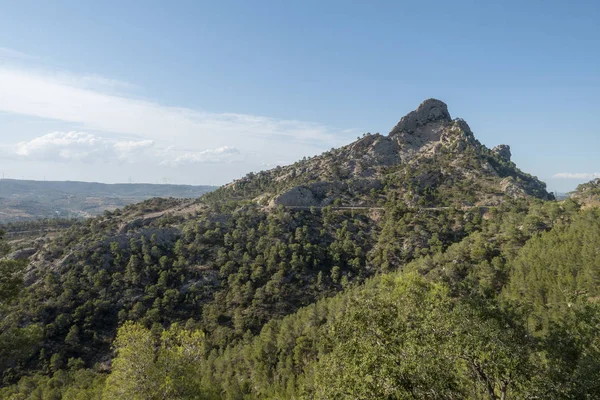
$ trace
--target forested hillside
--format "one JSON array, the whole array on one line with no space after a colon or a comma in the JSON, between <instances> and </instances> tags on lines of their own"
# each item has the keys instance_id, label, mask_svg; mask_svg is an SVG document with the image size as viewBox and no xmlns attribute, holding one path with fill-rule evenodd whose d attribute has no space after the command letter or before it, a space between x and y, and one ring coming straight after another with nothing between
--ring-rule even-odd
<instances>
[{"instance_id":1,"label":"forested hillside","mask_svg":"<svg viewBox=\"0 0 600 400\"><path fill-rule=\"evenodd\" d=\"M351 145L290 166L254 174L195 200L153 199L71 225L55 237L36 241L29 261L6 259L0 263L3 270L0 335L1 399L98 399L387 398L488 399L599 398L599 348L600 210L576 198L557 202L545 191L545 184L515 168L506 145L490 150L477 142L464 120L452 120L444 103L430 99L400 121L388 136L367 135Z\"/></svg>"}]
</instances>

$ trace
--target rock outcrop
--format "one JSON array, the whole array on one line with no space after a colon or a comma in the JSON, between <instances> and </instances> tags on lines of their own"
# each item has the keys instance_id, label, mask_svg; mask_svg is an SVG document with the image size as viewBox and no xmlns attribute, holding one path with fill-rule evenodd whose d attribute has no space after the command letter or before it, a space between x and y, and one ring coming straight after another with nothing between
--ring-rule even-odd
<instances>
[{"instance_id":1,"label":"rock outcrop","mask_svg":"<svg viewBox=\"0 0 600 400\"><path fill-rule=\"evenodd\" d=\"M510 146L503 144L493 147L492 151L499 157L504 160L509 162L511 161L511 157L512 155L510 150Z\"/></svg>"},{"instance_id":2,"label":"rock outcrop","mask_svg":"<svg viewBox=\"0 0 600 400\"><path fill-rule=\"evenodd\" d=\"M302 186L297 186L281 194L273 199L271 205L274 206L281 205L291 207L305 207L322 206L322 199L319 199L310 188Z\"/></svg>"},{"instance_id":3,"label":"rock outcrop","mask_svg":"<svg viewBox=\"0 0 600 400\"><path fill-rule=\"evenodd\" d=\"M332 204L337 198L341 198L345 195L354 195L358 197L368 194L372 190L380 190L384 187L380 179L358 178L345 181L325 182L317 182L307 185L297 186L290 189L273 198L270 203L270 206L276 206L281 205L289 207L324 207ZM353 205L362 205L356 203Z\"/></svg>"},{"instance_id":4,"label":"rock outcrop","mask_svg":"<svg viewBox=\"0 0 600 400\"><path fill-rule=\"evenodd\" d=\"M27 259L36 253L37 250L34 248L27 248L23 249L17 250L11 253L6 256L6 259L11 260L23 260Z\"/></svg>"},{"instance_id":5,"label":"rock outcrop","mask_svg":"<svg viewBox=\"0 0 600 400\"><path fill-rule=\"evenodd\" d=\"M402 117L398 124L394 127L390 133L390 137L402 132L411 133L416 133L422 128L432 123L439 122L449 122L452 120L445 103L436 99L428 99L421 103L416 110L409 113L406 116Z\"/></svg>"},{"instance_id":6,"label":"rock outcrop","mask_svg":"<svg viewBox=\"0 0 600 400\"><path fill-rule=\"evenodd\" d=\"M467 122L460 118L452 119L444 102L434 99L429 99L420 104L418 108L402 118L389 134L390 138L398 143L400 160L407 163L423 154L437 154L444 147L453 151L461 152L470 146L481 146L476 140Z\"/></svg>"}]
</instances>

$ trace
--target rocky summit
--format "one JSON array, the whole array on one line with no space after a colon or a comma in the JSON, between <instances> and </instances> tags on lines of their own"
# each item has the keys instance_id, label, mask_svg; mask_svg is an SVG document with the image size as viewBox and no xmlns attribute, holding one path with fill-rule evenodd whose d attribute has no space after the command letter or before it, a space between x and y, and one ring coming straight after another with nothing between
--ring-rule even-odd
<instances>
[{"instance_id":1,"label":"rocky summit","mask_svg":"<svg viewBox=\"0 0 600 400\"><path fill-rule=\"evenodd\" d=\"M502 144L490 150L478 141L465 120L452 118L445 103L436 99L428 99L402 118L388 135L367 133L351 144L287 166L250 174L217 191L216 196L243 198L271 206L306 207L322 207L334 204L351 207L373 207L383 202L391 195L404 200L408 206L487 206L499 204L505 197L515 198L531 196L546 199L553 197L546 190L545 184L534 177L519 170L511 160L510 146Z\"/></svg>"},{"instance_id":2,"label":"rocky summit","mask_svg":"<svg viewBox=\"0 0 600 400\"><path fill-rule=\"evenodd\" d=\"M441 123L448 122L452 120L448 111L447 106L444 102L434 99L429 99L421 103L417 109L403 117L390 133L390 135L398 134L403 132L411 134L419 134L422 128L437 122Z\"/></svg>"}]
</instances>

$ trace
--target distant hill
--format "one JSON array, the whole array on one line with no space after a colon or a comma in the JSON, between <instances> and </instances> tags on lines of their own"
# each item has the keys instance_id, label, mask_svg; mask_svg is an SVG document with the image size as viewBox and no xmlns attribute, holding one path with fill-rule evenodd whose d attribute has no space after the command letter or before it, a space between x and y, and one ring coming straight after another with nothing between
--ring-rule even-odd
<instances>
[{"instance_id":1,"label":"distant hill","mask_svg":"<svg viewBox=\"0 0 600 400\"><path fill-rule=\"evenodd\" d=\"M596 178L596 179L578 186L575 191L570 193L570 196L582 204L586 206L596 206L600 205L600 178Z\"/></svg>"},{"instance_id":2,"label":"distant hill","mask_svg":"<svg viewBox=\"0 0 600 400\"><path fill-rule=\"evenodd\" d=\"M84 218L98 215L107 210L112 210L155 197L196 198L216 188L209 186L176 185L168 184L108 184L89 182L63 181L42 181L1 179L0 184L0 223L4 223L57 217L66 218Z\"/></svg>"}]
</instances>

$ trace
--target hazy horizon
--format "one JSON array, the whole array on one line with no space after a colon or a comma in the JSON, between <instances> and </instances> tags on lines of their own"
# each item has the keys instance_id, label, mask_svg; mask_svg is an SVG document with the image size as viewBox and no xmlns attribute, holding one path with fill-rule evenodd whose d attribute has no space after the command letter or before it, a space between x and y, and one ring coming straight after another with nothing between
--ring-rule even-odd
<instances>
[{"instance_id":1,"label":"hazy horizon","mask_svg":"<svg viewBox=\"0 0 600 400\"><path fill-rule=\"evenodd\" d=\"M70 180L44 179L40 180L34 179L25 179L5 177L0 179L0 181L11 181L34 182L58 183L62 182L95 184L110 185L162 185L185 186L218 186L220 185L197 184L176 183L172 182L138 182L130 181L103 182L91 180L87 181L79 180Z\"/></svg>"}]
</instances>

